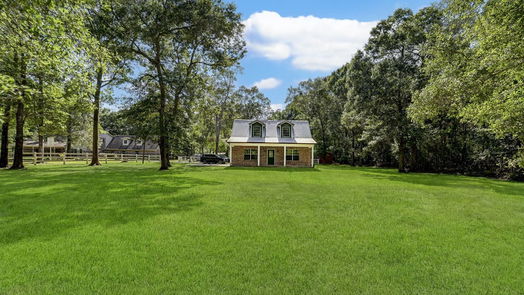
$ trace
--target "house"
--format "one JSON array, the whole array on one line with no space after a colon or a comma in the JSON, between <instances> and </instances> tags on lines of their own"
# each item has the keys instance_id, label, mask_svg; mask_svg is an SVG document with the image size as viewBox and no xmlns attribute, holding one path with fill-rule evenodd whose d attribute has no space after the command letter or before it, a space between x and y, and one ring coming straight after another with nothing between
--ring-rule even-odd
<instances>
[{"instance_id":1,"label":"house","mask_svg":"<svg viewBox=\"0 0 524 295\"><path fill-rule=\"evenodd\" d=\"M113 136L105 134L100 136L101 144L101 152L106 153L138 154L160 154L159 144L150 140L144 141L135 136L125 135L121 135Z\"/></svg>"},{"instance_id":2,"label":"house","mask_svg":"<svg viewBox=\"0 0 524 295\"><path fill-rule=\"evenodd\" d=\"M228 141L230 148L230 158L232 166L276 166L309 167L313 167L314 163L314 146L316 142L312 137L308 121L296 120L234 120L232 134Z\"/></svg>"},{"instance_id":3,"label":"house","mask_svg":"<svg viewBox=\"0 0 524 295\"><path fill-rule=\"evenodd\" d=\"M66 144L64 139L60 137L50 136L44 138L43 143L43 149L45 153L64 153L66 148ZM27 138L23 143L23 149L24 153L33 153L39 151L39 141L31 139L32 138Z\"/></svg>"}]
</instances>

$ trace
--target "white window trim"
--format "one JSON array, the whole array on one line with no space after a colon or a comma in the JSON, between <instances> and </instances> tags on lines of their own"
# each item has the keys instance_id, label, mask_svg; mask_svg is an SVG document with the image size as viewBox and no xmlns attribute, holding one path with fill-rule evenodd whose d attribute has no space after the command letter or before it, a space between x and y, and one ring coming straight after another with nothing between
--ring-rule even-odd
<instances>
[{"instance_id":1,"label":"white window trim","mask_svg":"<svg viewBox=\"0 0 524 295\"><path fill-rule=\"evenodd\" d=\"M292 158L288 160L286 158L286 161L300 161L300 151L298 149L292 148L287 148L290 150L286 150L286 157L288 156ZM294 151L296 151L296 156L294 152ZM293 158L296 157L296 159Z\"/></svg>"},{"instance_id":2,"label":"white window trim","mask_svg":"<svg viewBox=\"0 0 524 295\"><path fill-rule=\"evenodd\" d=\"M262 123L258 122L253 122L255 123L251 124L250 133L251 131L251 137L261 138L264 137L264 125ZM255 136L254 133L254 126L256 125L260 126L260 136Z\"/></svg>"},{"instance_id":3,"label":"white window trim","mask_svg":"<svg viewBox=\"0 0 524 295\"><path fill-rule=\"evenodd\" d=\"M254 148L246 148L245 150L244 148L244 152L243 159L245 161L250 161L258 159L258 150ZM246 160L245 157L246 155L246 151L249 151L249 159ZM254 157L254 153L257 153L257 158L252 158Z\"/></svg>"},{"instance_id":4,"label":"white window trim","mask_svg":"<svg viewBox=\"0 0 524 295\"><path fill-rule=\"evenodd\" d=\"M279 125L280 133L280 137L283 138L293 138L293 128L291 124L289 123L283 123ZM289 126L289 136L284 136L283 133L283 128L285 125Z\"/></svg>"}]
</instances>

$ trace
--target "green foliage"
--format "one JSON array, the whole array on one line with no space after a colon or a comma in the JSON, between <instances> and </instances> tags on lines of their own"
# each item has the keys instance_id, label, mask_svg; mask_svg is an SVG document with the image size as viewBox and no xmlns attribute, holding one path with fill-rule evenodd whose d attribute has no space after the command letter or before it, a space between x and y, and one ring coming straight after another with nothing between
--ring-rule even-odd
<instances>
[{"instance_id":1,"label":"green foliage","mask_svg":"<svg viewBox=\"0 0 524 295\"><path fill-rule=\"evenodd\" d=\"M183 100L194 98L187 86L198 84L199 75L204 75L211 70L218 70L234 66L244 54L244 42L242 38L243 25L234 5L225 3L219 0L175 1L156 1L124 2L114 6L112 15L115 20L112 30L126 49L140 65L144 69L135 80L135 84L141 84L148 81L152 83L153 88L149 85L149 95L158 98L158 129L162 170L168 169L169 138L173 135L179 135L189 124L177 125L184 120L179 107L191 103Z\"/></svg>"},{"instance_id":2,"label":"green foliage","mask_svg":"<svg viewBox=\"0 0 524 295\"><path fill-rule=\"evenodd\" d=\"M411 109L412 118L421 121L433 118L443 113L480 126L487 126L500 137L511 135L523 141L524 137L524 22L523 14L524 8L522 1L482 1L478 0L462 1L451 0L443 2L443 9L445 17L445 25L432 31L427 51L432 57L424 68L430 78L428 85L419 93Z\"/></svg>"},{"instance_id":3,"label":"green foliage","mask_svg":"<svg viewBox=\"0 0 524 295\"><path fill-rule=\"evenodd\" d=\"M25 106L24 112L16 119L23 125L21 130L26 127L40 135L49 135L64 134L68 117L67 109L76 104L76 95L71 95L67 88L76 83L79 95L87 95L92 88L87 82L88 68L86 64L92 49L98 43L91 36L85 26L86 12L88 1L6 1L5 5L0 7L0 62L3 66L1 78L2 86L0 95L5 99L20 102Z\"/></svg>"},{"instance_id":4,"label":"green foliage","mask_svg":"<svg viewBox=\"0 0 524 295\"><path fill-rule=\"evenodd\" d=\"M125 111L112 111L104 107L101 111L101 121L100 123L104 131L112 135L133 135L131 130L133 127L128 124L125 115Z\"/></svg>"},{"instance_id":5,"label":"green foliage","mask_svg":"<svg viewBox=\"0 0 524 295\"><path fill-rule=\"evenodd\" d=\"M523 38L510 38L511 34L521 37L523 29L516 33L522 21L518 14L521 3L508 1L445 1L443 5L425 8L414 14L409 10L400 9L373 29L368 42L363 50L356 53L350 62L326 77L303 82L289 90L286 109L275 115L281 118L310 120L314 137L320 144L318 151L320 159L326 154L332 154L337 162L356 165L397 166L402 170L457 172L521 179L523 174L521 154L523 108L521 55L523 46L518 46ZM503 29L510 24L515 24L508 30Z\"/></svg>"}]
</instances>

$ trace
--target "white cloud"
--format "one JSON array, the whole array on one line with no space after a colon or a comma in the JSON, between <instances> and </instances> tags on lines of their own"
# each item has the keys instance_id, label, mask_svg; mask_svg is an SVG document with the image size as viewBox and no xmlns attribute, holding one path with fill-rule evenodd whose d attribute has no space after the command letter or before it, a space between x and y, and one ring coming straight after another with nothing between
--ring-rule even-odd
<instances>
[{"instance_id":1,"label":"white cloud","mask_svg":"<svg viewBox=\"0 0 524 295\"><path fill-rule=\"evenodd\" d=\"M252 14L245 22L245 36L249 50L271 60L284 60L290 58L293 65L297 68L307 70L331 71L345 64L358 49L362 48L369 36L371 30L378 22L361 22L356 20L344 19L322 18L313 16L283 17L273 11L263 11Z\"/></svg>"},{"instance_id":2,"label":"white cloud","mask_svg":"<svg viewBox=\"0 0 524 295\"><path fill-rule=\"evenodd\" d=\"M283 82L275 78L271 77L272 78L263 79L259 81L254 83L253 86L257 86L256 87L261 90L266 89L272 89L277 87Z\"/></svg>"},{"instance_id":3,"label":"white cloud","mask_svg":"<svg viewBox=\"0 0 524 295\"><path fill-rule=\"evenodd\" d=\"M283 104L271 104L270 106L273 111L281 110L285 109L284 108Z\"/></svg>"}]
</instances>

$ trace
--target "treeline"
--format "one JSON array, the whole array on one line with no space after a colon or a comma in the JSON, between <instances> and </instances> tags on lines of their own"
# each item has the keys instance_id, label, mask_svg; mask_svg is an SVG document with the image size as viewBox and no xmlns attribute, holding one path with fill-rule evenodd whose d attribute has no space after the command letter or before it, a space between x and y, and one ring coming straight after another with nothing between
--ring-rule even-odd
<instances>
[{"instance_id":1,"label":"treeline","mask_svg":"<svg viewBox=\"0 0 524 295\"><path fill-rule=\"evenodd\" d=\"M517 179L523 177L524 155L522 144L524 137L524 12L522 1L502 0L446 0L415 13L401 8L373 29L365 47L354 55L350 62L328 76L303 82L289 89L286 108L280 112L270 112L270 101L255 88L237 87L235 81L239 61L245 54L242 23L234 5L220 0L176 1L172 0L129 1L117 0L7 0L0 3L0 121L1 125L0 167L23 168L23 142L27 135L38 139L42 150L45 136L62 135L67 138L67 148L88 142L93 152L92 165L98 165L98 135L103 129L114 134L131 134L160 143L161 169L169 169L169 155L227 151L224 140L229 136L233 118L309 119L318 147L318 156L323 160L355 165L396 166L402 171L429 171L483 175ZM101 106L114 103L112 90L117 86L126 87L131 96L118 102L124 109L110 113ZM9 144L14 141L14 162L8 163Z\"/></svg>"},{"instance_id":2,"label":"treeline","mask_svg":"<svg viewBox=\"0 0 524 295\"><path fill-rule=\"evenodd\" d=\"M524 176L524 153L522 144L524 137L524 8L522 1L500 0L448 0L414 13L408 9L398 9L393 15L382 21L371 31L370 37L363 50L357 52L350 62L326 77L301 82L298 86L289 89L286 108L272 116L282 119L307 119L311 123L320 158L355 165L397 166L400 172L424 171L473 174L518 179Z\"/></svg>"},{"instance_id":3,"label":"treeline","mask_svg":"<svg viewBox=\"0 0 524 295\"><path fill-rule=\"evenodd\" d=\"M234 100L239 106L234 110L247 112L254 100L261 105L256 111L266 112L270 102L255 89L230 89L220 80L234 79L234 72L245 53L245 45L242 35L243 25L234 5L220 0L198 0L186 1L164 0L137 1L105 0L8 0L0 2L0 103L2 130L0 160L0 167L23 168L23 141L28 135L39 138L41 150L45 136L65 135L68 149L81 138L88 137L93 154L91 165L99 165L98 154L101 109L104 104L111 103L112 91L117 85L126 85L133 97L125 101L126 122L136 135L159 141L161 157L161 169L169 169L169 156L175 148L182 148L191 136L192 125L216 123L215 132L220 134L230 118L229 100ZM8 164L8 149L14 136L14 161Z\"/></svg>"}]
</instances>

